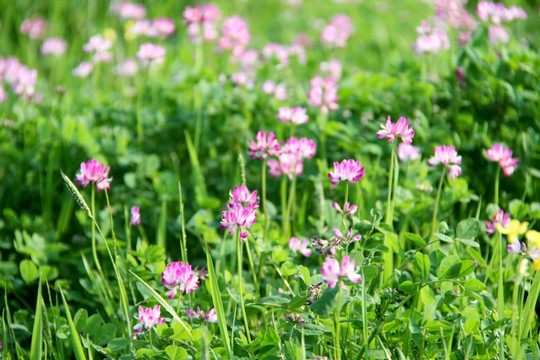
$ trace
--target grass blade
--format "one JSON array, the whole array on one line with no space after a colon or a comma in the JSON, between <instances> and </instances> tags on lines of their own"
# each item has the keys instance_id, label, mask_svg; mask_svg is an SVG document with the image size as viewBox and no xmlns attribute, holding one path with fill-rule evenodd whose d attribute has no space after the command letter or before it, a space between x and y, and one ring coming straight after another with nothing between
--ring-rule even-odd
<instances>
[{"instance_id":1,"label":"grass blade","mask_svg":"<svg viewBox=\"0 0 540 360\"><path fill-rule=\"evenodd\" d=\"M79 338L79 334L76 328L71 315L69 308L61 287L59 287L60 292L64 306L68 323L70 330L70 335L75 358L78 360L86 360L86 358L82 344Z\"/></svg>"},{"instance_id":2,"label":"grass blade","mask_svg":"<svg viewBox=\"0 0 540 360\"><path fill-rule=\"evenodd\" d=\"M42 356L42 328L43 330L42 321L42 308L41 310L42 299L41 278L40 278L36 303L35 317L32 335L30 354L30 360L41 360Z\"/></svg>"},{"instance_id":3,"label":"grass blade","mask_svg":"<svg viewBox=\"0 0 540 360\"><path fill-rule=\"evenodd\" d=\"M533 316L536 314L535 309L539 294L540 294L540 271L536 271L534 279L527 299L525 305L524 310L522 316L524 320L521 322L520 333L520 339L523 339L527 337L530 329Z\"/></svg>"}]
</instances>

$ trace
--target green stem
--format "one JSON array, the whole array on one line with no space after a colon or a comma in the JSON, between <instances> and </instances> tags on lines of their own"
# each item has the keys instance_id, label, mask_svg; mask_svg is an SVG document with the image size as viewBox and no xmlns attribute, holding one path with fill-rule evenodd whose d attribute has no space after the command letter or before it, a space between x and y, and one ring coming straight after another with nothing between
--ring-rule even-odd
<instances>
[{"instance_id":1,"label":"green stem","mask_svg":"<svg viewBox=\"0 0 540 360\"><path fill-rule=\"evenodd\" d=\"M116 235L114 230L114 226L112 214L112 208L110 204L107 188L106 190L105 188L105 192L108 210L109 214L109 218L113 240L113 244L115 259L119 258L118 257L117 250L117 240Z\"/></svg>"},{"instance_id":2,"label":"green stem","mask_svg":"<svg viewBox=\"0 0 540 360\"><path fill-rule=\"evenodd\" d=\"M137 133L138 143L142 143L144 136L144 131L141 111L142 113L142 94L146 85L148 77L149 70L149 66L144 70L143 74L143 78L142 81L137 98L137 109L136 107L137 115Z\"/></svg>"},{"instance_id":3,"label":"green stem","mask_svg":"<svg viewBox=\"0 0 540 360\"><path fill-rule=\"evenodd\" d=\"M368 343L368 329L366 301L366 283L364 275L364 270L362 265L361 273L362 279L362 320L363 324L362 328L363 332L363 336L364 344L367 345Z\"/></svg>"},{"instance_id":4,"label":"green stem","mask_svg":"<svg viewBox=\"0 0 540 360\"><path fill-rule=\"evenodd\" d=\"M247 238L245 242L246 246L246 249L249 263L255 287L255 291L258 297L259 293L259 285L257 276L250 249L249 241Z\"/></svg>"},{"instance_id":5,"label":"green stem","mask_svg":"<svg viewBox=\"0 0 540 360\"><path fill-rule=\"evenodd\" d=\"M240 303L246 334L248 341L249 345L251 345L251 338L249 328L249 324L245 309L243 294L243 279L242 275L243 253L243 243L240 239L240 229L238 229L237 234L237 238L238 270L238 281L239 291Z\"/></svg>"},{"instance_id":6,"label":"green stem","mask_svg":"<svg viewBox=\"0 0 540 360\"><path fill-rule=\"evenodd\" d=\"M349 186L349 181L346 182L345 195L344 204L342 210L344 210L347 203L348 202ZM346 215L345 214L345 210L342 214L341 229L342 234L345 230L345 219Z\"/></svg>"},{"instance_id":7,"label":"green stem","mask_svg":"<svg viewBox=\"0 0 540 360\"><path fill-rule=\"evenodd\" d=\"M503 246L504 248L502 234L498 231L499 237L499 266L498 283L497 304L498 320L504 319L504 281L503 276L504 278L503 265ZM504 327L500 327L502 332L499 343L500 347L499 354L500 352L500 359L504 360L504 340L505 334Z\"/></svg>"},{"instance_id":8,"label":"green stem","mask_svg":"<svg viewBox=\"0 0 540 360\"><path fill-rule=\"evenodd\" d=\"M336 337L335 354L338 360L341 360L341 352L340 329L340 322L341 302L342 284L343 284L341 279L340 279L337 285L338 286L337 307L335 312L335 316L334 320Z\"/></svg>"},{"instance_id":9,"label":"green stem","mask_svg":"<svg viewBox=\"0 0 540 360\"><path fill-rule=\"evenodd\" d=\"M178 184L179 198L179 208L181 220L181 228L182 226L181 234L182 232L180 244L181 256L183 262L187 264L187 238L185 230L184 209L184 205L183 201L181 181L179 176Z\"/></svg>"},{"instance_id":10,"label":"green stem","mask_svg":"<svg viewBox=\"0 0 540 360\"><path fill-rule=\"evenodd\" d=\"M499 201L499 185L500 171L501 167L499 166L497 166L496 174L495 176L494 195L494 204L497 205L498 205Z\"/></svg>"},{"instance_id":11,"label":"green stem","mask_svg":"<svg viewBox=\"0 0 540 360\"><path fill-rule=\"evenodd\" d=\"M267 209L266 188L266 159L263 160L263 161L261 177L262 187L262 203L264 219L263 232L263 243L265 243L267 235L268 227L268 213Z\"/></svg>"},{"instance_id":12,"label":"green stem","mask_svg":"<svg viewBox=\"0 0 540 360\"><path fill-rule=\"evenodd\" d=\"M432 238L436 230L438 209L440 198L441 193L442 185L443 184L446 171L446 170L445 166L443 168L439 182L435 201L434 205L434 209L432 221L432 225L431 234ZM438 241L437 243L434 243L434 245L433 249L437 249L439 245Z\"/></svg>"},{"instance_id":13,"label":"green stem","mask_svg":"<svg viewBox=\"0 0 540 360\"><path fill-rule=\"evenodd\" d=\"M326 160L326 134L325 127L327 120L327 114L324 114L321 110L317 119L318 125L320 129L321 134L320 141L321 157L325 162Z\"/></svg>"},{"instance_id":14,"label":"green stem","mask_svg":"<svg viewBox=\"0 0 540 360\"><path fill-rule=\"evenodd\" d=\"M394 182L395 160L395 153L396 143L393 141L392 146L390 161L390 167L388 177L388 184L387 205L385 223L391 227L393 223L393 199L392 195ZM392 246L390 243L390 238L389 234L385 234L384 240L384 244L387 248L387 250L384 254L384 267L383 282L384 282L391 278L393 273L393 251Z\"/></svg>"},{"instance_id":15,"label":"green stem","mask_svg":"<svg viewBox=\"0 0 540 360\"><path fill-rule=\"evenodd\" d=\"M296 175L297 174L293 174L293 178L290 185L288 201L285 214L285 224L284 233L286 237L290 237L291 235L290 222L291 210L295 195Z\"/></svg>"}]
</instances>

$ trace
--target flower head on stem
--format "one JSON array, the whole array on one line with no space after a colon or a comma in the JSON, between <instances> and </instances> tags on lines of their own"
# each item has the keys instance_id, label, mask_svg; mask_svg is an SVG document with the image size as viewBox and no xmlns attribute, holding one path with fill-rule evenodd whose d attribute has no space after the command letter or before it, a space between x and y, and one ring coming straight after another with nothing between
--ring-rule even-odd
<instances>
[{"instance_id":1,"label":"flower head on stem","mask_svg":"<svg viewBox=\"0 0 540 360\"><path fill-rule=\"evenodd\" d=\"M139 305L138 312L138 317L136 314L135 318L141 322L132 329L137 333L141 333L143 326L149 331L153 326L165 323L165 318L160 317L160 306L155 304L154 308L144 308Z\"/></svg>"},{"instance_id":2,"label":"flower head on stem","mask_svg":"<svg viewBox=\"0 0 540 360\"><path fill-rule=\"evenodd\" d=\"M460 175L462 171L460 166L462 157L458 155L456 151L454 146L449 146L443 145L441 146L435 146L435 151L434 155L429 159L428 163L432 168L441 163L450 170L450 176L451 180Z\"/></svg>"},{"instance_id":3,"label":"flower head on stem","mask_svg":"<svg viewBox=\"0 0 540 360\"><path fill-rule=\"evenodd\" d=\"M162 283L169 291L166 295L172 299L176 294L179 289L183 293L185 292L190 293L198 288L199 280L197 273L193 271L190 264L180 261L167 264L166 270L162 274Z\"/></svg>"},{"instance_id":4,"label":"flower head on stem","mask_svg":"<svg viewBox=\"0 0 540 360\"><path fill-rule=\"evenodd\" d=\"M351 282L356 283L360 282L363 278L356 272L355 265L355 260L351 260L349 256L343 256L341 266L337 259L329 257L327 257L321 269L321 273L323 277L324 282L328 284L332 288L334 288L340 279L347 277ZM343 289L346 289L345 285Z\"/></svg>"},{"instance_id":5,"label":"flower head on stem","mask_svg":"<svg viewBox=\"0 0 540 360\"><path fill-rule=\"evenodd\" d=\"M409 121L404 117L400 117L396 123L391 123L391 118L392 117L388 116L386 124L381 126L382 129L377 132L377 136L381 139L386 137L388 142L394 142L397 138L401 138L405 144L411 144L412 140L414 136L414 131L412 127L409 127Z\"/></svg>"}]
</instances>

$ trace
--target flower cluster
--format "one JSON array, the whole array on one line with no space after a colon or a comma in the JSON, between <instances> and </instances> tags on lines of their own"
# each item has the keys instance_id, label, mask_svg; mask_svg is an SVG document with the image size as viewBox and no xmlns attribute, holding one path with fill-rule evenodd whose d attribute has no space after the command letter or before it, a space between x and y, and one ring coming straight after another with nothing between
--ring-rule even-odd
<instances>
[{"instance_id":1,"label":"flower cluster","mask_svg":"<svg viewBox=\"0 0 540 360\"><path fill-rule=\"evenodd\" d=\"M47 21L45 20L43 16L40 15L33 19L28 18L23 21L20 27L20 30L22 34L28 35L28 37L35 40L40 39L45 35L46 29L48 25Z\"/></svg>"},{"instance_id":2,"label":"flower cluster","mask_svg":"<svg viewBox=\"0 0 540 360\"><path fill-rule=\"evenodd\" d=\"M403 142L398 145L397 150L397 155L401 162L409 161L416 161L420 158L419 148L415 146Z\"/></svg>"},{"instance_id":3,"label":"flower cluster","mask_svg":"<svg viewBox=\"0 0 540 360\"><path fill-rule=\"evenodd\" d=\"M349 160L344 160L340 163L334 161L334 172L329 172L328 176L331 181L332 185L336 185L343 181L348 181L352 183L358 181L364 177L365 172L365 168L361 166L361 162L351 159L347 159Z\"/></svg>"},{"instance_id":4,"label":"flower cluster","mask_svg":"<svg viewBox=\"0 0 540 360\"><path fill-rule=\"evenodd\" d=\"M346 15L342 14L338 14L331 19L329 24L324 28L321 34L321 42L329 46L345 47L347 41L354 31L354 27L350 18Z\"/></svg>"},{"instance_id":5,"label":"flower cluster","mask_svg":"<svg viewBox=\"0 0 540 360\"><path fill-rule=\"evenodd\" d=\"M339 107L337 103L338 99L337 92L338 92L338 88L336 80L330 76L324 79L318 75L310 81L310 90L308 94L309 101L311 105L316 107L320 107L323 114L327 114L330 110L335 112Z\"/></svg>"},{"instance_id":6,"label":"flower cluster","mask_svg":"<svg viewBox=\"0 0 540 360\"><path fill-rule=\"evenodd\" d=\"M119 64L115 67L114 72L116 75L121 76L128 77L133 76L137 73L138 69L138 65L136 61L132 58L128 58Z\"/></svg>"},{"instance_id":7,"label":"flower cluster","mask_svg":"<svg viewBox=\"0 0 540 360\"><path fill-rule=\"evenodd\" d=\"M255 223L257 216L256 210L258 207L259 202L257 198L257 193L256 189L252 194L245 185L238 187L237 185L231 193L230 191L230 200L228 204L229 211L222 211L221 229L228 229L229 234L232 235L238 229L242 241L246 240L248 235L247 232L243 231L244 228L248 229Z\"/></svg>"},{"instance_id":8,"label":"flower cluster","mask_svg":"<svg viewBox=\"0 0 540 360\"><path fill-rule=\"evenodd\" d=\"M166 38L170 36L175 32L175 28L174 21L168 18L162 17L150 20L145 19L137 20L128 30L128 36L147 36L153 38Z\"/></svg>"},{"instance_id":9,"label":"flower cluster","mask_svg":"<svg viewBox=\"0 0 540 360\"><path fill-rule=\"evenodd\" d=\"M59 57L63 55L66 51L67 47L67 43L62 38L56 37L52 37L46 39L43 43L40 50L42 55L54 55L55 57Z\"/></svg>"},{"instance_id":10,"label":"flower cluster","mask_svg":"<svg viewBox=\"0 0 540 360\"><path fill-rule=\"evenodd\" d=\"M306 257L310 257L312 252L310 248L309 247L310 241L306 239L302 240L299 239L295 237L293 237L289 240L288 244L290 250L296 253L299 252Z\"/></svg>"},{"instance_id":11,"label":"flower cluster","mask_svg":"<svg viewBox=\"0 0 540 360\"><path fill-rule=\"evenodd\" d=\"M269 170L269 174L274 177L278 177L281 175L286 175L291 179L296 175L300 175L303 171L303 160L306 158L312 158L316 152L316 145L314 141L306 138L297 139L296 137L290 137L278 152L278 159L273 158L268 161Z\"/></svg>"},{"instance_id":12,"label":"flower cluster","mask_svg":"<svg viewBox=\"0 0 540 360\"><path fill-rule=\"evenodd\" d=\"M139 224L140 224L141 220L140 213L140 207L136 206L132 206L134 207L131 207L131 214L130 221L131 225L135 226Z\"/></svg>"},{"instance_id":13,"label":"flower cluster","mask_svg":"<svg viewBox=\"0 0 540 360\"><path fill-rule=\"evenodd\" d=\"M306 323L305 319L301 316L298 314L292 312L289 314L284 314L284 318L290 322L295 325L305 325Z\"/></svg>"},{"instance_id":14,"label":"flower cluster","mask_svg":"<svg viewBox=\"0 0 540 360\"><path fill-rule=\"evenodd\" d=\"M266 60L277 59L278 63L277 68L281 68L289 65L291 56L296 56L298 63L303 64L306 62L306 54L305 50L303 46L299 44L293 44L289 46L275 43L268 43L263 49L261 53Z\"/></svg>"},{"instance_id":15,"label":"flower cluster","mask_svg":"<svg viewBox=\"0 0 540 360\"><path fill-rule=\"evenodd\" d=\"M337 82L341 78L342 70L342 65L340 61L336 59L331 59L328 61L322 62L319 66L319 71L320 69L321 73L326 74Z\"/></svg>"},{"instance_id":16,"label":"flower cluster","mask_svg":"<svg viewBox=\"0 0 540 360\"><path fill-rule=\"evenodd\" d=\"M304 124L308 122L309 118L307 114L306 115L307 109L299 106L294 108L286 107L279 107L278 121L286 123L290 122L296 125Z\"/></svg>"},{"instance_id":17,"label":"flower cluster","mask_svg":"<svg viewBox=\"0 0 540 360\"><path fill-rule=\"evenodd\" d=\"M146 15L146 9L143 5L125 1L116 1L111 3L110 7L110 11L118 16L123 19L143 19Z\"/></svg>"},{"instance_id":18,"label":"flower cluster","mask_svg":"<svg viewBox=\"0 0 540 360\"><path fill-rule=\"evenodd\" d=\"M248 150L250 152L250 156L254 159L258 159L260 160L265 159L270 156L278 156L282 142L277 142L275 134L272 132L268 133L268 136L266 131L259 131L256 136L256 141L250 139L250 144Z\"/></svg>"},{"instance_id":19,"label":"flower cluster","mask_svg":"<svg viewBox=\"0 0 540 360\"><path fill-rule=\"evenodd\" d=\"M397 138L401 137L402 141L406 144L411 144L414 136L414 131L412 127L409 127L409 121L404 117L400 117L396 123L391 123L391 118L389 115L387 119L386 125L381 125L382 129L377 132L377 135L380 140L386 137L388 142L394 142Z\"/></svg>"},{"instance_id":20,"label":"flower cluster","mask_svg":"<svg viewBox=\"0 0 540 360\"><path fill-rule=\"evenodd\" d=\"M221 13L218 7L214 4L209 3L201 6L197 5L193 7L187 6L183 13L184 24L185 24L190 39L193 43L197 44L203 41L211 41L217 39L218 35L217 28L217 23L221 17Z\"/></svg>"},{"instance_id":21,"label":"flower cluster","mask_svg":"<svg viewBox=\"0 0 540 360\"><path fill-rule=\"evenodd\" d=\"M337 202L332 202L332 207L337 211L344 216L352 217L356 212L359 208L357 206L348 202L345 202L343 209L340 206Z\"/></svg>"},{"instance_id":22,"label":"flower cluster","mask_svg":"<svg viewBox=\"0 0 540 360\"><path fill-rule=\"evenodd\" d=\"M221 37L218 41L218 48L221 50L232 50L233 56L238 57L245 49L251 40L251 36L245 20L238 16L231 16L233 17L226 18L222 26L222 32Z\"/></svg>"},{"instance_id":23,"label":"flower cluster","mask_svg":"<svg viewBox=\"0 0 540 360\"><path fill-rule=\"evenodd\" d=\"M112 54L110 51L113 45L112 41L103 37L102 35L98 34L91 37L88 42L84 44L83 49L85 53L93 53L93 63L110 62L112 58Z\"/></svg>"},{"instance_id":24,"label":"flower cluster","mask_svg":"<svg viewBox=\"0 0 540 360\"><path fill-rule=\"evenodd\" d=\"M480 1L477 6L476 12L480 19L484 22L490 22L495 24L499 24L503 22L509 22L518 19L527 19L527 15L523 8L515 6L511 6L510 8L506 8L503 3L494 3L490 1Z\"/></svg>"},{"instance_id":25,"label":"flower cluster","mask_svg":"<svg viewBox=\"0 0 540 360\"><path fill-rule=\"evenodd\" d=\"M454 146L449 146L443 145L441 146L435 146L435 154L429 159L428 164L433 167L441 163L450 170L450 178L453 180L461 174L461 167L459 166L461 163L462 157L458 155L456 151Z\"/></svg>"},{"instance_id":26,"label":"flower cluster","mask_svg":"<svg viewBox=\"0 0 540 360\"><path fill-rule=\"evenodd\" d=\"M136 55L137 58L140 62L142 67L145 68L150 65L154 63L159 64L163 63L165 58L165 49L161 46L156 44L150 43L145 43L140 46L138 51Z\"/></svg>"},{"instance_id":27,"label":"flower cluster","mask_svg":"<svg viewBox=\"0 0 540 360\"><path fill-rule=\"evenodd\" d=\"M360 282L363 278L358 274L356 273L355 266L355 261L351 260L349 256L344 256L341 260L341 266L337 259L328 257L323 264L321 269L321 273L323 277L324 282L332 288L334 288L341 278L347 277L351 282L356 283ZM345 290L347 288L344 286Z\"/></svg>"},{"instance_id":28,"label":"flower cluster","mask_svg":"<svg viewBox=\"0 0 540 360\"><path fill-rule=\"evenodd\" d=\"M0 81L10 85L14 93L19 96L21 100L30 100L34 98L36 94L35 90L35 86L37 79L37 69L31 69L20 63L18 59L14 57L10 57L6 59L0 56ZM0 103L5 101L7 94L2 86L0 84Z\"/></svg>"},{"instance_id":29,"label":"flower cluster","mask_svg":"<svg viewBox=\"0 0 540 360\"><path fill-rule=\"evenodd\" d=\"M85 78L92 72L93 68L93 64L90 62L86 61L82 61L79 65L72 70L71 74L76 77Z\"/></svg>"},{"instance_id":30,"label":"flower cluster","mask_svg":"<svg viewBox=\"0 0 540 360\"><path fill-rule=\"evenodd\" d=\"M181 261L167 264L166 270L162 274L162 284L169 290L166 295L172 299L179 290L183 293L190 293L198 288L199 280L197 273L193 271L191 265L188 263L185 264Z\"/></svg>"},{"instance_id":31,"label":"flower cluster","mask_svg":"<svg viewBox=\"0 0 540 360\"><path fill-rule=\"evenodd\" d=\"M467 11L465 7L467 0L435 0L435 6L436 12L435 19L435 23L439 27L446 25L452 28L460 30L458 37L460 42L465 43L469 41L477 25L472 15Z\"/></svg>"},{"instance_id":32,"label":"flower cluster","mask_svg":"<svg viewBox=\"0 0 540 360\"><path fill-rule=\"evenodd\" d=\"M137 333L141 333L143 326L149 331L153 326L165 323L165 319L160 316L160 306L155 304L154 308L144 308L139 306L138 310L138 315L139 316L135 315L135 319L139 320L141 322L132 329Z\"/></svg>"},{"instance_id":33,"label":"flower cluster","mask_svg":"<svg viewBox=\"0 0 540 360\"><path fill-rule=\"evenodd\" d=\"M430 53L436 53L442 50L450 50L450 42L448 37L445 31L439 28L432 28L431 25L424 21L423 21L421 26L417 27L417 31L419 36L413 45L413 49L417 54Z\"/></svg>"},{"instance_id":34,"label":"flower cluster","mask_svg":"<svg viewBox=\"0 0 540 360\"><path fill-rule=\"evenodd\" d=\"M274 95L277 100L282 101L286 100L287 98L287 92L285 84L283 82L276 85L272 80L265 80L262 85L262 91L266 94L270 95Z\"/></svg>"},{"instance_id":35,"label":"flower cluster","mask_svg":"<svg viewBox=\"0 0 540 360\"><path fill-rule=\"evenodd\" d=\"M505 176L511 176L517 167L520 160L519 158L512 158L513 153L511 149L501 144L494 144L490 149L486 150L486 155L490 161L498 162L504 172Z\"/></svg>"},{"instance_id":36,"label":"flower cluster","mask_svg":"<svg viewBox=\"0 0 540 360\"><path fill-rule=\"evenodd\" d=\"M86 187L90 182L94 184L95 183L98 191L106 189L110 189L110 183L113 179L108 177L110 169L110 167L105 167L105 165L100 163L95 159L92 159L82 163L79 171L76 175L76 182L84 187Z\"/></svg>"},{"instance_id":37,"label":"flower cluster","mask_svg":"<svg viewBox=\"0 0 540 360\"><path fill-rule=\"evenodd\" d=\"M218 319L217 317L215 308L213 308L207 312L205 312L198 307L197 308L196 312L195 310L187 309L186 311L186 315L191 319L209 322L214 323L218 323Z\"/></svg>"},{"instance_id":38,"label":"flower cluster","mask_svg":"<svg viewBox=\"0 0 540 360\"><path fill-rule=\"evenodd\" d=\"M496 224L500 224L503 228L507 228L510 223L510 218L509 213L504 213L504 211L502 210L498 210L496 214L493 215L493 220L491 223L488 219L486 222L486 234L488 235L492 235L496 230Z\"/></svg>"}]
</instances>

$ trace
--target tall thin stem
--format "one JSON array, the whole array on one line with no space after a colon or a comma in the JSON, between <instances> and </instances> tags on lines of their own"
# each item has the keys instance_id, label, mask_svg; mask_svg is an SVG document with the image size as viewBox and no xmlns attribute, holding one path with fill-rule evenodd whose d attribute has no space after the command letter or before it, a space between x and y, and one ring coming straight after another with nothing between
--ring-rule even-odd
<instances>
[{"instance_id":1,"label":"tall thin stem","mask_svg":"<svg viewBox=\"0 0 540 360\"><path fill-rule=\"evenodd\" d=\"M238 267L238 281L239 291L240 303L246 334L247 339L249 344L251 345L251 339L250 335L248 319L245 310L243 294L243 279L242 275L243 251L243 243L240 239L240 228L237 232L237 251L238 259L237 263Z\"/></svg>"},{"instance_id":2,"label":"tall thin stem","mask_svg":"<svg viewBox=\"0 0 540 360\"><path fill-rule=\"evenodd\" d=\"M442 188L442 184L443 184L446 171L446 170L445 166L443 168L439 182L435 201L434 206L434 210L433 214L432 223L431 235L432 237L435 232L437 223L437 217L438 209L440 198ZM438 247L439 243L437 242L432 245L434 245L434 249Z\"/></svg>"},{"instance_id":3,"label":"tall thin stem","mask_svg":"<svg viewBox=\"0 0 540 360\"><path fill-rule=\"evenodd\" d=\"M349 187L349 181L346 181L345 195L343 209L342 207L343 212L342 214L341 229L342 234L345 230L345 219L346 215L344 210L348 201Z\"/></svg>"},{"instance_id":4,"label":"tall thin stem","mask_svg":"<svg viewBox=\"0 0 540 360\"><path fill-rule=\"evenodd\" d=\"M264 219L263 230L263 243L265 243L267 235L269 219L268 218L267 204L266 191L266 159L263 160L263 161L261 177L262 187L262 203Z\"/></svg>"},{"instance_id":5,"label":"tall thin stem","mask_svg":"<svg viewBox=\"0 0 540 360\"><path fill-rule=\"evenodd\" d=\"M395 160L395 153L396 143L393 141L392 146L390 161L390 167L388 177L388 184L387 205L385 223L391 227L393 223L393 199L392 194L395 189L393 189L394 182ZM385 234L384 244L387 249L383 256L384 260L384 267L383 282L391 278L393 273L393 252L392 245L390 242L390 234Z\"/></svg>"},{"instance_id":6,"label":"tall thin stem","mask_svg":"<svg viewBox=\"0 0 540 360\"><path fill-rule=\"evenodd\" d=\"M341 350L340 327L340 323L341 301L341 295L342 291L343 281L340 279L337 285L338 287L337 304L337 308L336 308L334 321L335 327L336 340L335 351L335 356L336 356L338 360L341 360Z\"/></svg>"},{"instance_id":7,"label":"tall thin stem","mask_svg":"<svg viewBox=\"0 0 540 360\"><path fill-rule=\"evenodd\" d=\"M504 317L504 281L503 276L504 278L503 261L503 247L504 247L503 243L502 234L498 231L499 239L499 263L498 286L497 305L498 319L500 322ZM499 350L501 360L504 360L504 343L505 333L504 329L501 329L502 333L500 337L499 346L500 344L500 352Z\"/></svg>"},{"instance_id":8,"label":"tall thin stem","mask_svg":"<svg viewBox=\"0 0 540 360\"><path fill-rule=\"evenodd\" d=\"M494 204L497 205L498 205L499 201L499 185L500 171L501 167L499 166L497 166L496 175L495 175L494 194Z\"/></svg>"},{"instance_id":9,"label":"tall thin stem","mask_svg":"<svg viewBox=\"0 0 540 360\"><path fill-rule=\"evenodd\" d=\"M284 233L288 238L291 234L290 223L290 219L293 201L294 201L295 194L296 178L296 174L294 174L291 182L289 192L287 205L285 215L285 222Z\"/></svg>"},{"instance_id":10,"label":"tall thin stem","mask_svg":"<svg viewBox=\"0 0 540 360\"><path fill-rule=\"evenodd\" d=\"M144 136L144 129L142 119L142 94L146 85L147 80L149 71L149 70L148 66L144 71L142 81L137 98L137 109L136 107L137 115L137 137L140 144L143 140Z\"/></svg>"}]
</instances>

